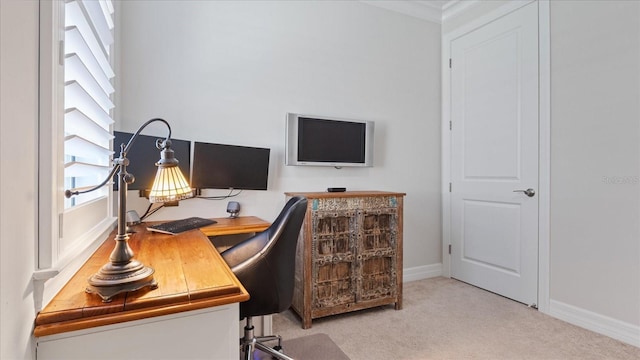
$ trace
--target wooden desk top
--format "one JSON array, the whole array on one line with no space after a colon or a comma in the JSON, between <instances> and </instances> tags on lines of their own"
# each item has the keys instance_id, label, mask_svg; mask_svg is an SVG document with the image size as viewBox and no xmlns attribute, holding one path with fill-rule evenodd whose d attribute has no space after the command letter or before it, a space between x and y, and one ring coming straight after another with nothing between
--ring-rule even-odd
<instances>
[{"instance_id":1,"label":"wooden desk top","mask_svg":"<svg viewBox=\"0 0 640 360\"><path fill-rule=\"evenodd\" d=\"M215 224L200 228L200 231L204 233L207 236L213 236L234 234L255 233L265 230L270 226L270 223L254 216L242 216L244 217L230 218L214 218L218 222Z\"/></svg>"},{"instance_id":2,"label":"wooden desk top","mask_svg":"<svg viewBox=\"0 0 640 360\"><path fill-rule=\"evenodd\" d=\"M135 233L130 235L129 244L135 254L134 258L155 270L154 277L158 283L158 288L154 290L144 289L133 292L116 295L110 303L103 303L98 295L84 293L88 278L108 262L109 256L114 247L115 230L43 310L36 317L34 335L38 337L71 331L141 319L244 301L249 300L249 295L204 233L215 235L252 232L267 228L270 224L256 217L243 217L235 219L219 218L218 223L200 230L192 230L176 235L147 232L145 223L134 227Z\"/></svg>"}]
</instances>

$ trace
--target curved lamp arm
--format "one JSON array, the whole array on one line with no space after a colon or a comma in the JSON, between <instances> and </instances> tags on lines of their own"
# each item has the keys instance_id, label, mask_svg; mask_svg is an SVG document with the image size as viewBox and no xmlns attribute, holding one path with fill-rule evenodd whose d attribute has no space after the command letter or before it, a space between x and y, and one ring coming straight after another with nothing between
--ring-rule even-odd
<instances>
[{"instance_id":1,"label":"curved lamp arm","mask_svg":"<svg viewBox=\"0 0 640 360\"><path fill-rule=\"evenodd\" d=\"M156 118L149 120L140 126L136 132L134 133L125 147L122 151L123 151L125 155L127 154L140 133L147 126L152 123L158 121L164 123L167 127L168 131L168 135L166 137L164 141L159 141L160 139L156 142L156 147L160 150L164 148L166 143L170 146L171 128L169 124L166 120L159 118Z\"/></svg>"},{"instance_id":2,"label":"curved lamp arm","mask_svg":"<svg viewBox=\"0 0 640 360\"><path fill-rule=\"evenodd\" d=\"M114 164L108 176L99 184L91 188L83 190L75 190L73 189L65 190L65 197L69 198L75 195L77 195L91 192L101 188L109 182L124 163L126 158L126 155L141 132L145 128L150 124L158 121L164 123L168 129L168 134L163 142L160 138L156 142L156 147L161 150L171 145L170 136L171 138L171 128L169 124L166 120L159 118L155 118L143 123L132 136L125 147L121 147L120 157L114 160Z\"/></svg>"}]
</instances>

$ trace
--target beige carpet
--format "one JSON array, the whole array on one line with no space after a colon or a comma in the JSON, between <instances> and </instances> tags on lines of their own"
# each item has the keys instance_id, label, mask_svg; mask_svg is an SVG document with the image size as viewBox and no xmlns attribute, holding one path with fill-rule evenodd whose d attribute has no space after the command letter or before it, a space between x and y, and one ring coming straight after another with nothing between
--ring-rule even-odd
<instances>
[{"instance_id":1,"label":"beige carpet","mask_svg":"<svg viewBox=\"0 0 640 360\"><path fill-rule=\"evenodd\" d=\"M515 302L455 280L444 278L433 278L404 284L404 310L397 311L390 306L314 320L311 329L303 330L296 315L290 311L273 316L273 330L288 340L307 335L319 333L327 334L351 360L402 359L410 360L438 359L640 359L640 349L558 320Z\"/></svg>"}]
</instances>

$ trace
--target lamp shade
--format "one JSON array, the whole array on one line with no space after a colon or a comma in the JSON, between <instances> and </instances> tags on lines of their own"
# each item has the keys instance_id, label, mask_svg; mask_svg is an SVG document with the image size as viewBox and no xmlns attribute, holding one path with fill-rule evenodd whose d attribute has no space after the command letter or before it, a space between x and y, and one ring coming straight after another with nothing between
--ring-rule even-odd
<instances>
[{"instance_id":1,"label":"lamp shade","mask_svg":"<svg viewBox=\"0 0 640 360\"><path fill-rule=\"evenodd\" d=\"M173 150L171 148L171 142L168 138L164 141L158 140L156 145L161 151L161 159L156 163L158 170L151 190L149 196L150 203L171 202L189 198L193 196L192 190L178 166L179 162L175 158Z\"/></svg>"},{"instance_id":2,"label":"lamp shade","mask_svg":"<svg viewBox=\"0 0 640 360\"><path fill-rule=\"evenodd\" d=\"M157 173L151 190L149 196L149 201L152 203L165 202L171 202L189 198L193 196L193 192L179 168L178 166L169 166L159 165Z\"/></svg>"}]
</instances>

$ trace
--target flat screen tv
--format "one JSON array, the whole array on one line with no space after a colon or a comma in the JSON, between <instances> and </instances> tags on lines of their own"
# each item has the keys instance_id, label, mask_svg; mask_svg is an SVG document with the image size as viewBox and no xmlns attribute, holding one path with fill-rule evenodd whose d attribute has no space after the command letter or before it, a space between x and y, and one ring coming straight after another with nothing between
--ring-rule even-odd
<instances>
[{"instance_id":1,"label":"flat screen tv","mask_svg":"<svg viewBox=\"0 0 640 360\"><path fill-rule=\"evenodd\" d=\"M208 143L194 142L193 167L191 187L199 189L229 189L252 190L267 190L270 149L264 148Z\"/></svg>"},{"instance_id":2,"label":"flat screen tv","mask_svg":"<svg viewBox=\"0 0 640 360\"><path fill-rule=\"evenodd\" d=\"M165 137L157 136L139 135L133 144L127 156L130 162L129 166L127 166L127 172L134 175L135 179L134 183L128 186L128 190L147 190L151 189L157 172L157 167L155 164L160 158L160 150L156 148L156 140ZM191 141L175 139L171 138L172 144L171 148L173 149L175 157L179 162L178 166L189 182L190 165ZM120 154L120 146L123 142L126 145L133 134L124 132L114 131L114 158L118 158ZM117 191L117 176L114 183L114 191Z\"/></svg>"},{"instance_id":3,"label":"flat screen tv","mask_svg":"<svg viewBox=\"0 0 640 360\"><path fill-rule=\"evenodd\" d=\"M368 167L373 166L373 151L374 125L373 121L343 119L338 118L287 113L285 163L289 165L301 165L347 167Z\"/></svg>"}]
</instances>

